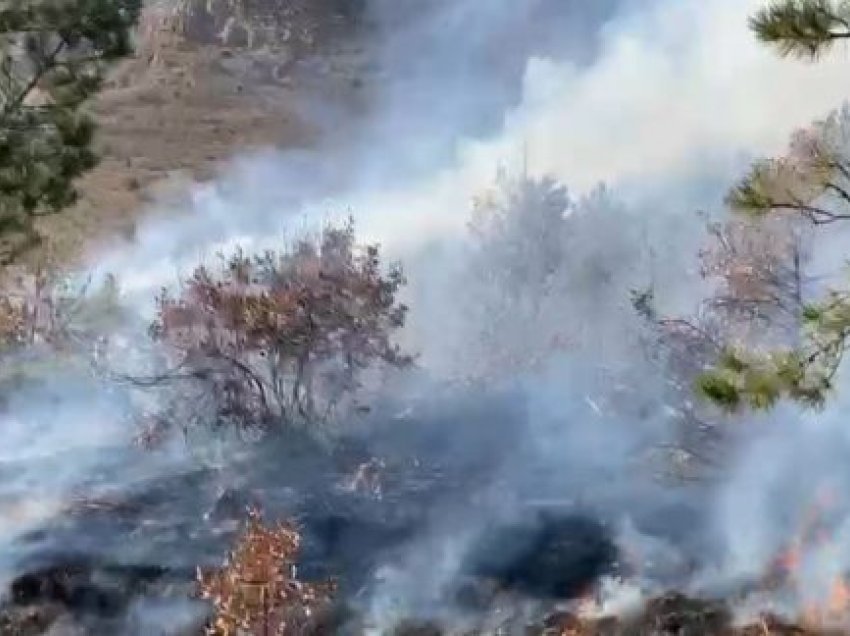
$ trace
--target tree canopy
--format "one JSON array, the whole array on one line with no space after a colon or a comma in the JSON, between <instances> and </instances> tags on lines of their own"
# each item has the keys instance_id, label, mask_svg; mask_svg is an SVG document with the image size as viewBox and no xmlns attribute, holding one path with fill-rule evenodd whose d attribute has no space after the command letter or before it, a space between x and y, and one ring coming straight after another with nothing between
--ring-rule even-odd
<instances>
[{"instance_id":1,"label":"tree canopy","mask_svg":"<svg viewBox=\"0 0 850 636\"><path fill-rule=\"evenodd\" d=\"M0 0L0 260L7 262L38 238L32 223L35 216L60 210L75 201L74 180L96 164L96 156L92 149L94 124L83 108L84 103L100 89L107 64L131 52L131 31L141 10L141 0Z\"/></svg>"},{"instance_id":2,"label":"tree canopy","mask_svg":"<svg viewBox=\"0 0 850 636\"><path fill-rule=\"evenodd\" d=\"M699 379L698 386L702 393L724 408L733 410L743 406L769 408L782 398L789 398L808 406L822 406L831 391L850 337L850 291L831 290L813 302L806 302L798 295L799 310L796 323L797 337L786 347L767 349L731 345L724 348L715 367ZM764 223L770 219L797 217L819 227L850 220L850 107L846 106L794 135L785 156L757 161L748 173L729 193L728 204L733 211ZM840 39L850 38L850 2L829 0L781 0L764 8L751 18L751 27L762 41L778 46L780 53L814 59Z\"/></svg>"},{"instance_id":3,"label":"tree canopy","mask_svg":"<svg viewBox=\"0 0 850 636\"><path fill-rule=\"evenodd\" d=\"M644 273L643 224L641 218L616 200L615 196L602 185L585 196L577 197L554 178L501 173L492 187L476 198L469 229L470 238L462 304L466 324L475 326L462 351L458 350L469 373L479 379L530 370L545 362L552 352L572 348L576 342L589 342L588 333L598 333L614 321L623 296Z\"/></svg>"}]
</instances>

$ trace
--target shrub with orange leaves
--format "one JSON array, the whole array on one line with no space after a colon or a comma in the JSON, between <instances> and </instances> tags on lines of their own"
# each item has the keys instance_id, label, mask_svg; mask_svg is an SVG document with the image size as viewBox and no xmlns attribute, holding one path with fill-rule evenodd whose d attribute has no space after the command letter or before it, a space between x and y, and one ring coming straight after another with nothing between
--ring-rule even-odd
<instances>
[{"instance_id":1,"label":"shrub with orange leaves","mask_svg":"<svg viewBox=\"0 0 850 636\"><path fill-rule=\"evenodd\" d=\"M220 570L206 573L198 570L198 583L201 597L212 602L214 617L207 629L208 636L235 636L239 635L262 636L290 636L307 632L316 619L317 613L330 603L334 590L334 582L306 583L298 581L295 575L295 563L299 551L301 538L299 532L292 524L280 522L272 526L264 525L261 515L256 509L250 511L245 529Z\"/></svg>"},{"instance_id":2,"label":"shrub with orange leaves","mask_svg":"<svg viewBox=\"0 0 850 636\"><path fill-rule=\"evenodd\" d=\"M166 345L178 370L175 376L198 381L203 396L212 401L213 418L219 424L267 428L271 425L309 423L326 420L339 406L341 401L359 388L362 371L380 366L402 367L410 361L392 341L392 334L404 324L407 308L395 298L405 280L398 266L382 272L378 246L356 246L352 222L340 227L328 227L316 240L301 240L293 249L251 257L239 252L227 260L219 271L199 266L175 299L164 293L159 299L158 315L151 334Z\"/></svg>"}]
</instances>

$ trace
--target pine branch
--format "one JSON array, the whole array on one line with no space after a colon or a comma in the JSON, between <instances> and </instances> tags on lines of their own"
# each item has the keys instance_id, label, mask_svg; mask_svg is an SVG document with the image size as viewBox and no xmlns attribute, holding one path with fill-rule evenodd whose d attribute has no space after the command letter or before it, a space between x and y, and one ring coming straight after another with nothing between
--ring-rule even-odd
<instances>
[{"instance_id":1,"label":"pine branch","mask_svg":"<svg viewBox=\"0 0 850 636\"><path fill-rule=\"evenodd\" d=\"M782 56L795 56L802 59L815 60L838 41L850 39L850 4L845 0L774 0L770 5L758 11L750 20L750 27L762 42L775 46Z\"/></svg>"},{"instance_id":2,"label":"pine branch","mask_svg":"<svg viewBox=\"0 0 850 636\"><path fill-rule=\"evenodd\" d=\"M77 195L72 183L97 163L91 147L95 125L83 109L84 103L99 90L107 63L130 53L130 34L141 9L141 0L0 0L0 243L0 260L7 262L38 237L33 224L35 216L58 211L72 203ZM39 100L31 99L37 92Z\"/></svg>"}]
</instances>

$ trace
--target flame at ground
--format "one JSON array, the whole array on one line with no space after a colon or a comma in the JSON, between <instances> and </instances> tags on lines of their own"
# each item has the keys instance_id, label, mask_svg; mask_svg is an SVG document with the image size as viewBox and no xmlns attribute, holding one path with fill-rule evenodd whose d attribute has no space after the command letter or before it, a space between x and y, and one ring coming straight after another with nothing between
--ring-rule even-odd
<instances>
[{"instance_id":1,"label":"flame at ground","mask_svg":"<svg viewBox=\"0 0 850 636\"><path fill-rule=\"evenodd\" d=\"M771 562L766 573L747 603L758 597L760 606L758 610L764 618L766 609L782 608L781 613L796 621L806 630L841 630L841 634L850 627L850 573L841 570L839 526L842 520L840 501L832 488L821 487L817 492L812 503L803 513L797 531Z\"/></svg>"},{"instance_id":2,"label":"flame at ground","mask_svg":"<svg viewBox=\"0 0 850 636\"><path fill-rule=\"evenodd\" d=\"M831 591L828 606L828 610L831 615L842 616L846 617L850 608L850 586L845 578L842 577L836 580L833 585Z\"/></svg>"}]
</instances>

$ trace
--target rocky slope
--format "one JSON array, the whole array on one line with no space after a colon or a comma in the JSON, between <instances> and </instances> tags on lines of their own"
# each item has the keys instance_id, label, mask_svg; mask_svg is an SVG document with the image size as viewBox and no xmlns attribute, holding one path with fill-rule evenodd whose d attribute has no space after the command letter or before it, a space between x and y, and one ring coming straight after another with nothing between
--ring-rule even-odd
<instances>
[{"instance_id":1,"label":"rocky slope","mask_svg":"<svg viewBox=\"0 0 850 636\"><path fill-rule=\"evenodd\" d=\"M303 148L315 144L322 133L304 106L310 99L332 99L335 105L355 113L362 106L361 47L357 40L357 20L350 1L232 0L182 0L178 3L155 3L146 8L140 25L136 55L115 69L107 86L91 107L99 124L98 146L102 157L100 165L80 181L81 199L73 209L43 219L42 228L48 238L44 247L29 256L34 260L46 255L64 262L78 256L90 246L109 238L132 237L137 219L163 191L188 179L210 179L229 157L258 147Z\"/></svg>"}]
</instances>

